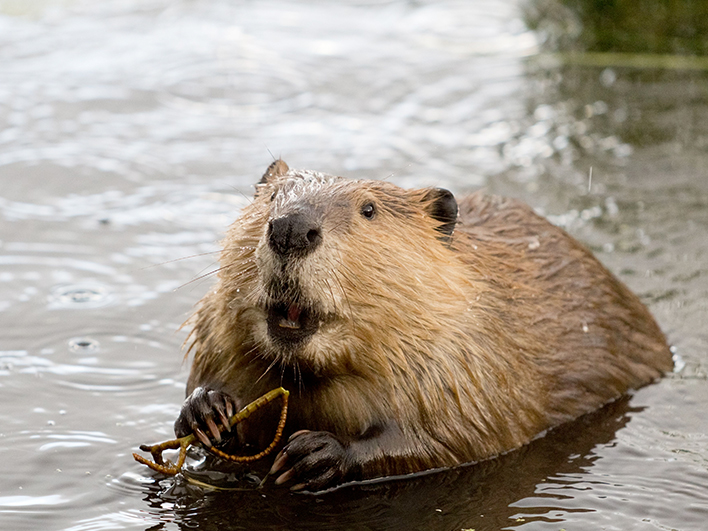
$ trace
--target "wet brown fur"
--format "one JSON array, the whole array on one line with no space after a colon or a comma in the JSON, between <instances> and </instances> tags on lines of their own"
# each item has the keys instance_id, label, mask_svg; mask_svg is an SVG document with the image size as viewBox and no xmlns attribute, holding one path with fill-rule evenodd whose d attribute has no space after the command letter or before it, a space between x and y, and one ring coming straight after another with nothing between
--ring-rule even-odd
<instances>
[{"instance_id":1,"label":"wet brown fur","mask_svg":"<svg viewBox=\"0 0 708 531\"><path fill-rule=\"evenodd\" d=\"M292 391L288 432L304 429L330 431L342 440L357 444L363 477L397 474L479 460L519 447L547 429L591 411L632 389L649 383L673 366L665 338L645 306L580 244L518 201L476 193L460 200L458 223L449 242L442 241L435 229L441 224L429 215L428 190L404 190L386 182L332 179L322 186L303 189L294 201L321 209L324 223L323 245L306 261L279 273L264 243L268 221L291 185L309 174L325 180L330 177L291 170L278 160L264 174L255 198L225 235L218 284L203 299L192 321L191 349L195 356L186 392L203 385L230 393L241 406L281 384ZM268 295L264 280L280 273L301 283L291 295L318 304L327 316L317 334L301 349L277 349L266 336L262 306ZM263 445L271 432L261 425L244 429L241 438ZM358 214L361 204L373 200L378 211L371 221Z\"/></svg>"}]
</instances>

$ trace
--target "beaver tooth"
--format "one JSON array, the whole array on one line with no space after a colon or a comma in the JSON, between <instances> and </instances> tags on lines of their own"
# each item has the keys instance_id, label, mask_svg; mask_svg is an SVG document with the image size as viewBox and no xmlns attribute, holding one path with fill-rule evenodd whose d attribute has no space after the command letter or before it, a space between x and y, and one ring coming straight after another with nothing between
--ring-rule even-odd
<instances>
[{"instance_id":1,"label":"beaver tooth","mask_svg":"<svg viewBox=\"0 0 708 531\"><path fill-rule=\"evenodd\" d=\"M300 324L297 322L284 319L280 319L279 326L282 328L297 329L301 328Z\"/></svg>"}]
</instances>

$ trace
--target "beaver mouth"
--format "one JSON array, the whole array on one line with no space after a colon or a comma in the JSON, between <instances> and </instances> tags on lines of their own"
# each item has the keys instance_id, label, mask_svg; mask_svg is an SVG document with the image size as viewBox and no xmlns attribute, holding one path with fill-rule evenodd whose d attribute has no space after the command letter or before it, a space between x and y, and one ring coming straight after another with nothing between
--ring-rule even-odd
<instances>
[{"instance_id":1,"label":"beaver mouth","mask_svg":"<svg viewBox=\"0 0 708 531\"><path fill-rule=\"evenodd\" d=\"M300 343L308 339L319 329L320 323L320 318L318 313L310 308L295 302L278 302L268 306L267 311L268 334L278 342L287 344Z\"/></svg>"}]
</instances>

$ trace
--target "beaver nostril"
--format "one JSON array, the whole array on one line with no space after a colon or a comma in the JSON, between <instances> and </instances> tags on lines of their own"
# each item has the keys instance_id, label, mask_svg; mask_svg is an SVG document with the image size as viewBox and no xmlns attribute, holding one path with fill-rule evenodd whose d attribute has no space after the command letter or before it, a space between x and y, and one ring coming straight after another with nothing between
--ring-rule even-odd
<instances>
[{"instance_id":1,"label":"beaver nostril","mask_svg":"<svg viewBox=\"0 0 708 531\"><path fill-rule=\"evenodd\" d=\"M312 244L316 244L318 240L320 237L320 231L317 229L313 229L309 230L306 236L308 241Z\"/></svg>"}]
</instances>

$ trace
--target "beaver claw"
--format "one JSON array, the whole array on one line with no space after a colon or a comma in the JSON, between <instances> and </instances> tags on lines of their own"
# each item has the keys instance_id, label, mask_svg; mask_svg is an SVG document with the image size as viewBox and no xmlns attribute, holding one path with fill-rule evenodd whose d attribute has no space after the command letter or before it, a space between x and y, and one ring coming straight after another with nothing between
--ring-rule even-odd
<instances>
[{"instance_id":1,"label":"beaver claw","mask_svg":"<svg viewBox=\"0 0 708 531\"><path fill-rule=\"evenodd\" d=\"M174 430L177 437L183 437L192 433L205 445L209 447L216 443L221 442L221 431L217 423L221 425L226 431L231 431L229 420L236 409L236 404L230 396L222 392L198 386L185 401L182 406L179 416L174 425Z\"/></svg>"},{"instance_id":2,"label":"beaver claw","mask_svg":"<svg viewBox=\"0 0 708 531\"><path fill-rule=\"evenodd\" d=\"M277 456L269 474L276 474L283 471L275 481L276 486L292 481L291 490L299 490L318 491L340 483L347 478L347 450L344 444L331 433L323 431L316 432L302 430L293 434L286 445Z\"/></svg>"}]
</instances>

